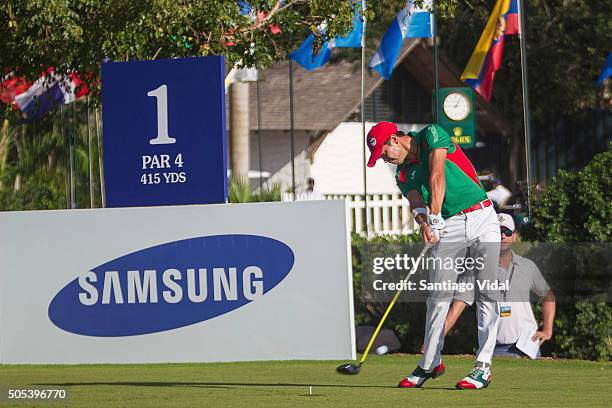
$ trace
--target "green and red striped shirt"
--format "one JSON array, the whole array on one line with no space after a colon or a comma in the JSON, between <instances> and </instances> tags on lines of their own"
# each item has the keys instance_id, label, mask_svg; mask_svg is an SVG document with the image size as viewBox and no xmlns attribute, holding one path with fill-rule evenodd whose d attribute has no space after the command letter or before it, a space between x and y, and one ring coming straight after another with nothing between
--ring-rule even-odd
<instances>
[{"instance_id":1,"label":"green and red striped shirt","mask_svg":"<svg viewBox=\"0 0 612 408\"><path fill-rule=\"evenodd\" d=\"M403 164L397 167L396 176L397 185L405 196L413 189L420 193L425 203L430 206L431 200L429 180L430 176L429 165L429 155L432 150L440 148L447 149L445 168L446 188L441 211L443 218L448 218L467 208L487 199L484 188L478 179L474 168L472 164L463 152L451 139L448 133L440 126L433 124L427 126L418 132L409 132L410 136L412 136L419 147L419 160L406 160Z\"/></svg>"}]
</instances>

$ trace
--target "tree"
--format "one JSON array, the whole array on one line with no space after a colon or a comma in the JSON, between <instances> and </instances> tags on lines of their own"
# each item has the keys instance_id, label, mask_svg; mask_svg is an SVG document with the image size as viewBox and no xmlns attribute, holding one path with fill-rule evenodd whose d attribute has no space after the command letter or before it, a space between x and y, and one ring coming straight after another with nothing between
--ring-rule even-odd
<instances>
[{"instance_id":1,"label":"tree","mask_svg":"<svg viewBox=\"0 0 612 408\"><path fill-rule=\"evenodd\" d=\"M224 55L231 65L240 59L248 66L265 66L282 57L319 24L326 20L330 37L349 29L353 13L347 0L295 0L287 1L273 0L252 2L253 8L267 14L256 19L252 14L243 15L237 1L231 0L145 0L130 2L119 0L60 0L51 2L42 0L10 0L0 5L0 44L1 64L4 71L17 70L31 80L37 78L42 69L51 66L62 72L69 70L98 73L102 61L108 58L112 61L214 55ZM281 26L281 32L276 36L269 27L271 23Z\"/></svg>"},{"instance_id":2,"label":"tree","mask_svg":"<svg viewBox=\"0 0 612 408\"><path fill-rule=\"evenodd\" d=\"M241 60L248 66L266 67L274 61L284 58L312 31L321 39L317 27L325 21L327 27L326 35L331 38L350 29L353 13L350 0L278 0L250 1L252 8L266 14L258 17L241 14L240 2L236 0L145 0L131 2L120 0L7 0L0 5L0 53L3 57L0 66L4 71L18 69L20 73L31 79L37 78L42 69L51 66L63 71L72 70L98 73L100 63L107 58L112 61L214 55L224 55L231 64ZM395 14L406 2L398 0L368 1L368 21L374 21L387 14ZM442 15L451 15L460 0L438 0L437 6ZM279 35L269 29L270 23L281 27ZM415 0L416 5L424 0Z\"/></svg>"},{"instance_id":3,"label":"tree","mask_svg":"<svg viewBox=\"0 0 612 408\"><path fill-rule=\"evenodd\" d=\"M530 107L532 118L532 137L535 139L563 116L577 117L597 107L598 99L595 83L612 43L612 0L526 0L524 4L526 11L526 28ZM512 125L510 140L512 170L517 180L525 175L520 173L524 167L523 112L521 86L521 72L519 40L517 36L506 37L502 66L496 75L492 103L508 120ZM443 53L461 69L465 66L491 12L496 0L460 1L452 18L443 18L439 25Z\"/></svg>"},{"instance_id":4,"label":"tree","mask_svg":"<svg viewBox=\"0 0 612 408\"><path fill-rule=\"evenodd\" d=\"M353 12L349 0L281 0L250 1L253 10L264 13L241 14L241 7L238 0L144 0L132 2L121 0L7 0L0 4L0 76L12 71L30 81L36 80L42 71L51 66L60 74L72 71L91 73L89 86L95 90L90 101L99 104L97 88L99 84L101 62L106 59L113 61L215 55L224 55L229 66L241 60L243 65L263 67L285 57L313 31L318 37L318 43L323 42L317 26L326 21L327 27L326 36L331 37L349 30ZM20 125L21 115L9 106L0 104L0 189L11 189L6 194L16 194L14 186L30 186L33 178L42 180L55 192L67 191L70 181L65 177L69 161L68 139L75 140L74 163L77 171L74 183L80 193L87 183L87 132L55 111L33 125ZM382 34L395 14L405 3L401 0L383 0L369 5L368 18ZM83 104L68 107L68 118L82 116ZM31 208L47 208L50 203L61 203L57 200L48 200ZM17 201L3 200L3 209L8 209ZM369 45L375 50L377 37L370 36ZM269 25L279 25L281 33L271 30ZM81 194L79 206L84 206L86 194ZM438 1L441 7L457 0ZM24 197L39 197L43 195L20 194Z\"/></svg>"}]
</instances>

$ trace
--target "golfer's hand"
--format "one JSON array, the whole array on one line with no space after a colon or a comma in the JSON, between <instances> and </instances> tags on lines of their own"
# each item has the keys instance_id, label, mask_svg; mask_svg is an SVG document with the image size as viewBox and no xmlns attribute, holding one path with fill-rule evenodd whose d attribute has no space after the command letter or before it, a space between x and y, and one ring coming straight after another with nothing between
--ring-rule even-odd
<instances>
[{"instance_id":1,"label":"golfer's hand","mask_svg":"<svg viewBox=\"0 0 612 408\"><path fill-rule=\"evenodd\" d=\"M437 243L439 240L439 236L436 231L432 230L432 228L428 225L424 223L421 225L421 229L423 240L426 242L428 242L433 245Z\"/></svg>"},{"instance_id":2,"label":"golfer's hand","mask_svg":"<svg viewBox=\"0 0 612 408\"><path fill-rule=\"evenodd\" d=\"M544 330L545 331L537 331L532 337L532 341L537 341L541 344L548 340L552 339L552 332Z\"/></svg>"}]
</instances>

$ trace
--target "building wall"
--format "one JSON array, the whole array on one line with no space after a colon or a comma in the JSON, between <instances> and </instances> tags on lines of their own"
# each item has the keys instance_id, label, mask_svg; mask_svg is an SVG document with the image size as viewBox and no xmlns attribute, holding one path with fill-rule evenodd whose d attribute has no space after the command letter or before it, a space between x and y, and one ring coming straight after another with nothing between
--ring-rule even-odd
<instances>
[{"instance_id":1,"label":"building wall","mask_svg":"<svg viewBox=\"0 0 612 408\"><path fill-rule=\"evenodd\" d=\"M545 183L557 174L558 170L578 171L588 164L592 160L593 156L608 149L608 145L612 140L612 109L590 111L584 111L572 117L553 118L548 125L534 126L532 145L532 174L535 182Z\"/></svg>"},{"instance_id":2,"label":"building wall","mask_svg":"<svg viewBox=\"0 0 612 408\"><path fill-rule=\"evenodd\" d=\"M310 174L315 179L316 189L325 194L363 194L363 152L366 151L366 161L369 157L369 150L364 146L361 123L355 122L343 122L327 136L315 153L313 162L310 168ZM386 164L380 160L375 167L367 169L367 194L391 194L399 191L395 183L395 166ZM419 129L424 125L413 125L401 124L397 127L406 132ZM366 133L376 123L366 122Z\"/></svg>"},{"instance_id":3,"label":"building wall","mask_svg":"<svg viewBox=\"0 0 612 408\"><path fill-rule=\"evenodd\" d=\"M292 184L291 169L291 131L277 130L262 130L259 138L257 131L250 131L249 167L251 175L250 180L253 188L259 187L259 171L263 173L263 181L281 182L284 189L290 189ZM306 151L310 143L319 133L313 131L295 130L295 157L296 189L299 190L299 186L304 185L308 176L308 170L310 165L306 159ZM261 165L259 159L259 148L261 144Z\"/></svg>"}]
</instances>

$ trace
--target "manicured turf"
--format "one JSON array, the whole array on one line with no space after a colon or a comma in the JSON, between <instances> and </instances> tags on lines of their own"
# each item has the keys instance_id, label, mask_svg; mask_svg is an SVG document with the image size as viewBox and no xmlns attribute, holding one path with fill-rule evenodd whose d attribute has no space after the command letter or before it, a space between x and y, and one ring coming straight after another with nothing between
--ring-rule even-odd
<instances>
[{"instance_id":1,"label":"manicured turf","mask_svg":"<svg viewBox=\"0 0 612 408\"><path fill-rule=\"evenodd\" d=\"M7 366L0 366L0 388L66 388L70 394L67 403L0 402L0 406L30 407L34 406L117 407L405 407L602 407L612 404L612 364L570 360L544 360L538 361L498 359L494 362L493 381L488 389L480 391L458 391L454 389L455 382L465 375L473 363L472 358L461 356L445 357L447 373L439 379L428 382L423 388L408 390L394 388L401 377L413 369L418 359L415 355L370 356L358 376L344 376L334 373L335 368L341 361L328 362L312 361L145 365ZM312 395L308 394L312 385Z\"/></svg>"}]
</instances>

